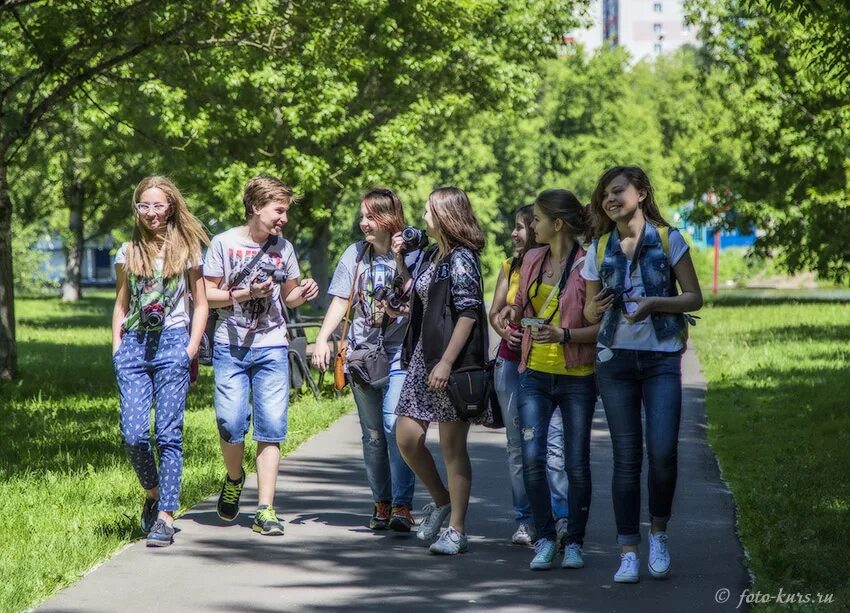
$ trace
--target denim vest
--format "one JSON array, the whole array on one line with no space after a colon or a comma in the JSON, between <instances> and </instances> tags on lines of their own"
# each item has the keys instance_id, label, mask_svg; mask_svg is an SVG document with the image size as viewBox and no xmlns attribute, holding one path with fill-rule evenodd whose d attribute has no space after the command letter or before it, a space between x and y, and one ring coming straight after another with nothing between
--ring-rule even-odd
<instances>
[{"instance_id":1,"label":"denim vest","mask_svg":"<svg viewBox=\"0 0 850 613\"><path fill-rule=\"evenodd\" d=\"M664 250L656 227L647 221L644 225L643 235L638 246L639 250L635 255L638 259L646 297L664 297L677 295L676 286L667 255ZM599 273L603 287L610 287L620 294L623 290L627 276L627 259L621 248L618 231L615 226L606 245L605 253ZM656 336L659 341L684 333L686 322L683 314L653 312L650 316ZM598 339L599 344L608 347L612 345L619 321L619 309L612 309L604 313Z\"/></svg>"}]
</instances>

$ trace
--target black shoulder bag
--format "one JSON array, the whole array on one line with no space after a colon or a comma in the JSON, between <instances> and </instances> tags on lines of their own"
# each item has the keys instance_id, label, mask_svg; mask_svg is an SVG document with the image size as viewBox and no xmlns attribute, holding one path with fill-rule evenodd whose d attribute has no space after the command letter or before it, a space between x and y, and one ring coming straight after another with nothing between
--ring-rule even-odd
<instances>
[{"instance_id":1,"label":"black shoulder bag","mask_svg":"<svg viewBox=\"0 0 850 613\"><path fill-rule=\"evenodd\" d=\"M219 317L219 308L214 309L210 308L208 317L199 350L198 359L199 363L205 365L211 365L213 354L213 341L217 324ZM278 236L270 236L255 256L245 265L229 286L234 287L239 286L249 274L272 245L276 244L278 240Z\"/></svg>"},{"instance_id":2,"label":"black shoulder bag","mask_svg":"<svg viewBox=\"0 0 850 613\"><path fill-rule=\"evenodd\" d=\"M488 361L484 364L468 366L457 369L450 374L446 390L449 398L458 416L465 421L482 416L490 407L495 421L501 417L501 411L496 398L493 382L493 361ZM486 318L484 311L483 292L483 280L479 264L478 269L481 304L479 311L477 325L481 327L480 341L484 345L482 349L482 355L487 356L489 352ZM445 308L450 311L451 296ZM499 427L499 423L494 423L493 427Z\"/></svg>"}]
</instances>

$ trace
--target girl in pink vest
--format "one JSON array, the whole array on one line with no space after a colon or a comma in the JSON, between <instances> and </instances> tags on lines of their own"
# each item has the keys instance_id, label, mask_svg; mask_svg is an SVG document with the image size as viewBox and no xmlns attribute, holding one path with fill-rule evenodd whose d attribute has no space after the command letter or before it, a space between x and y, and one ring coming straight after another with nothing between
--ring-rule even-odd
<instances>
[{"instance_id":1,"label":"girl in pink vest","mask_svg":"<svg viewBox=\"0 0 850 613\"><path fill-rule=\"evenodd\" d=\"M565 463L569 482L567 544L562 564L564 568L583 568L582 548L591 495L591 483L589 453L591 424L596 401L596 387L594 377L594 346L598 329L584 318L585 282L580 275L585 253L579 241L589 231L589 221L585 209L570 191L558 189L543 191L535 201L533 227L539 243L546 246L527 252L520 273L520 282L515 304L503 310L503 320L522 324L523 334L520 362L520 386L518 410L522 435L523 475L538 538L535 544L536 553L530 565L532 570L546 570L552 568L557 550L555 526L546 471L547 437L550 419L556 408L560 410L564 427Z\"/></svg>"}]
</instances>

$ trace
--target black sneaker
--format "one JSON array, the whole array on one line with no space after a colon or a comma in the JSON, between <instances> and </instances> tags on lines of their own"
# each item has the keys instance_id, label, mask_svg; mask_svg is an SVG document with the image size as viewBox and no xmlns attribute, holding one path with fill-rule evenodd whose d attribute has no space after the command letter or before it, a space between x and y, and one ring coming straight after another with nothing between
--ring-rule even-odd
<instances>
[{"instance_id":1,"label":"black sneaker","mask_svg":"<svg viewBox=\"0 0 850 613\"><path fill-rule=\"evenodd\" d=\"M369 528L373 530L387 530L391 512L391 506L389 502L375 502L374 505L373 515L370 519Z\"/></svg>"},{"instance_id":2,"label":"black sneaker","mask_svg":"<svg viewBox=\"0 0 850 613\"><path fill-rule=\"evenodd\" d=\"M239 502L245 480L245 474L243 468L241 477L238 481L234 482L226 475L220 494L217 505L217 513L220 519L230 522L234 520L238 515L240 509Z\"/></svg>"},{"instance_id":3,"label":"black sneaker","mask_svg":"<svg viewBox=\"0 0 850 613\"><path fill-rule=\"evenodd\" d=\"M252 528L254 532L268 536L279 536L284 534L284 523L277 518L274 508L270 506L260 506L257 510Z\"/></svg>"},{"instance_id":4,"label":"black sneaker","mask_svg":"<svg viewBox=\"0 0 850 613\"><path fill-rule=\"evenodd\" d=\"M158 516L158 500L150 498L146 498L142 509L140 522L142 533L147 534L151 531Z\"/></svg>"}]
</instances>

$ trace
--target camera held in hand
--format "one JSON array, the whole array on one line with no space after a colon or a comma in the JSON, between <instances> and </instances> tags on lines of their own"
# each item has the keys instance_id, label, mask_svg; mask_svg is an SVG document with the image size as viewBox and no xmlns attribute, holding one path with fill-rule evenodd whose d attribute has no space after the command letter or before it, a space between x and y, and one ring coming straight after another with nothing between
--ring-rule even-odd
<instances>
[{"instance_id":1,"label":"camera held in hand","mask_svg":"<svg viewBox=\"0 0 850 613\"><path fill-rule=\"evenodd\" d=\"M401 236L404 243L404 251L407 252L424 249L428 244L428 237L425 231L412 226L408 226L402 230Z\"/></svg>"},{"instance_id":2,"label":"camera held in hand","mask_svg":"<svg viewBox=\"0 0 850 613\"><path fill-rule=\"evenodd\" d=\"M142 306L140 310L140 328L147 330L154 330L162 328L165 320L165 309L163 304L157 302L148 304Z\"/></svg>"},{"instance_id":3,"label":"camera held in hand","mask_svg":"<svg viewBox=\"0 0 850 613\"><path fill-rule=\"evenodd\" d=\"M409 300L409 296L404 291L402 277L396 277L391 287L380 285L376 287L372 295L373 299L377 301L386 301L390 308L396 311L400 310Z\"/></svg>"},{"instance_id":4,"label":"camera held in hand","mask_svg":"<svg viewBox=\"0 0 850 613\"><path fill-rule=\"evenodd\" d=\"M271 279L273 283L282 284L286 282L288 278L286 272L286 271L276 268L274 264L270 263L261 263L258 268L258 271L254 279L255 282L262 283L269 279Z\"/></svg>"}]
</instances>

